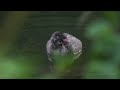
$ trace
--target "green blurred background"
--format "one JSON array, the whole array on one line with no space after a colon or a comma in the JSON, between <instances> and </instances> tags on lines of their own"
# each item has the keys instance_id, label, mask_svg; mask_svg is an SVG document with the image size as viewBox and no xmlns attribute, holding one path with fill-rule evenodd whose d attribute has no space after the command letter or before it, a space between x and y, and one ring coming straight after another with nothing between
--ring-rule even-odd
<instances>
[{"instance_id":1,"label":"green blurred background","mask_svg":"<svg viewBox=\"0 0 120 90\"><path fill-rule=\"evenodd\" d=\"M120 12L118 11L0 11L0 78L3 79L68 79L66 78L73 79L119 79L120 77L120 35L119 31L120 27L119 25L120 21ZM55 32L56 31L61 31L69 33L75 36L81 40L83 44L83 50L81 55L78 60L74 61L67 70L66 70L59 74L53 74L50 69L50 63L48 60L46 53L46 43L50 37L53 32Z\"/></svg>"}]
</instances>

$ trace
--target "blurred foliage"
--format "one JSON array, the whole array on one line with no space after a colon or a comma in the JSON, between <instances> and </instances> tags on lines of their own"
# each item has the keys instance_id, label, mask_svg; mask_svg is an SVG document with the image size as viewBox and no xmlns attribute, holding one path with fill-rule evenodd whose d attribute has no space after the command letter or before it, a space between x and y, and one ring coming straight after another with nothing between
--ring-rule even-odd
<instances>
[{"instance_id":1,"label":"blurred foliage","mask_svg":"<svg viewBox=\"0 0 120 90\"><path fill-rule=\"evenodd\" d=\"M116 23L118 23L118 18L116 19L115 19L118 15L117 16L116 12L108 12L110 13L106 12L106 14L104 11L105 17L106 15L108 16L107 19L109 18L109 20L104 20L106 19L101 20L101 18L99 21L99 19L95 21L91 22L91 24L89 24L86 30L86 37L88 37L91 41L92 39L92 43L91 50L89 52L89 62L86 68L85 77L88 78L99 78L103 79L104 77L104 79L108 78L109 79L113 78L114 79L119 78L119 66L120 56L119 51L120 49L119 44L120 46L120 42L119 38L120 39L119 35L116 31L114 27L114 23ZM112 21L112 22L110 22L111 19Z\"/></svg>"},{"instance_id":2,"label":"blurred foliage","mask_svg":"<svg viewBox=\"0 0 120 90\"><path fill-rule=\"evenodd\" d=\"M118 11L98 11L94 12L90 11L89 12L85 11L30 11L32 12L26 11L1 11L0 14L0 78L14 78L14 79L18 78L23 79L21 78L44 79L51 79L70 78L74 78L78 79L82 78L89 79L119 79L120 77L120 37L119 33L120 29L119 25L120 19L120 12ZM56 72L52 72L50 68L51 64L48 60L46 53L46 43L49 38L54 31L62 31L67 32L77 37L82 41L83 45L83 52L78 60L74 61L69 57L61 58L60 56L58 60L56 60L53 64L55 71Z\"/></svg>"}]
</instances>

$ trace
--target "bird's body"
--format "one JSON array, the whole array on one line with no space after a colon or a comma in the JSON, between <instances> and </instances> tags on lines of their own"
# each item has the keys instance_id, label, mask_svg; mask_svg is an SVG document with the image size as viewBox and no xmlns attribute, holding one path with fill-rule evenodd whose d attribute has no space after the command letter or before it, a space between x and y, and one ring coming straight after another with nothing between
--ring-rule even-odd
<instances>
[{"instance_id":1,"label":"bird's body","mask_svg":"<svg viewBox=\"0 0 120 90\"><path fill-rule=\"evenodd\" d=\"M59 56L63 57L63 58L67 55L71 55L72 57L71 58L75 60L76 59L81 55L82 51L82 42L74 36L67 33L55 32L54 32L51 37L48 41L46 45L46 46L48 57L49 60L52 61L54 60L54 57Z\"/></svg>"}]
</instances>

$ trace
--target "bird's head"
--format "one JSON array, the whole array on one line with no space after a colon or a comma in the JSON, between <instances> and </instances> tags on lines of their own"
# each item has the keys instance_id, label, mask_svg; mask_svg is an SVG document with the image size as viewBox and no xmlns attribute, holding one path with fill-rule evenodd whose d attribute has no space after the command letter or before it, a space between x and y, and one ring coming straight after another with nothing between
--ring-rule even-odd
<instances>
[{"instance_id":1,"label":"bird's head","mask_svg":"<svg viewBox=\"0 0 120 90\"><path fill-rule=\"evenodd\" d=\"M64 33L58 31L54 33L52 37L52 42L54 46L58 48L58 47L62 47L62 45L66 45L68 42L67 43L67 38L64 34Z\"/></svg>"}]
</instances>

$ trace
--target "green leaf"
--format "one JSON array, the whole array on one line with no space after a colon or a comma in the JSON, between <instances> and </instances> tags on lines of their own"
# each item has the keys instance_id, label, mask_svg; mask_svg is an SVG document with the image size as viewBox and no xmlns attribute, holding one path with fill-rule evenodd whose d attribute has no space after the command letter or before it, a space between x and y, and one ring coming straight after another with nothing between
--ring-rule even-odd
<instances>
[{"instance_id":1,"label":"green leaf","mask_svg":"<svg viewBox=\"0 0 120 90\"><path fill-rule=\"evenodd\" d=\"M86 29L86 34L84 35L88 38L90 38L94 40L101 39L106 39L110 37L111 37L111 36L113 33L112 34L113 28L111 25L111 24L104 20L97 20L95 21L94 21L89 24L88 25Z\"/></svg>"},{"instance_id":2,"label":"green leaf","mask_svg":"<svg viewBox=\"0 0 120 90\"><path fill-rule=\"evenodd\" d=\"M109 63L100 61L101 60L96 60L98 61L92 61L87 65L89 66L86 66L85 72L86 70L85 74L85 78L90 79L117 79L118 77L118 71L117 67Z\"/></svg>"},{"instance_id":3,"label":"green leaf","mask_svg":"<svg viewBox=\"0 0 120 90\"><path fill-rule=\"evenodd\" d=\"M67 56L61 57L62 56L57 56L56 58L55 56L54 64L55 72L60 73L64 72L68 69L67 68L71 66L71 65L74 61L71 56Z\"/></svg>"},{"instance_id":4,"label":"green leaf","mask_svg":"<svg viewBox=\"0 0 120 90\"><path fill-rule=\"evenodd\" d=\"M32 68L30 64L23 62L25 63L23 63L19 61L17 60L19 59L14 58L16 59L4 58L0 58L0 78L10 79L10 78L14 79L19 78L30 78L32 76L33 70L34 70L36 69Z\"/></svg>"},{"instance_id":5,"label":"green leaf","mask_svg":"<svg viewBox=\"0 0 120 90\"><path fill-rule=\"evenodd\" d=\"M120 14L119 16L120 13L117 11L107 11L103 12L103 17L107 20L114 26L118 26L119 24L119 18Z\"/></svg>"}]
</instances>

